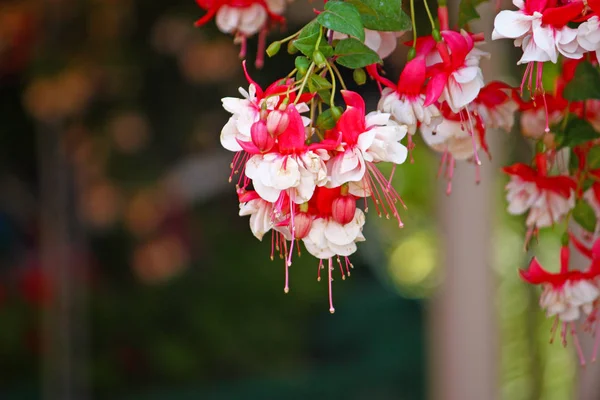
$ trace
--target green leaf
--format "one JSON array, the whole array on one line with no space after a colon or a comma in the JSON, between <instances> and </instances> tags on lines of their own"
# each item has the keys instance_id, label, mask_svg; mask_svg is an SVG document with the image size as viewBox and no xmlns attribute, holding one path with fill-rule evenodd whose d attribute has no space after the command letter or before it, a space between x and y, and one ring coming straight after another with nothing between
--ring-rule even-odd
<instances>
[{"instance_id":1,"label":"green leaf","mask_svg":"<svg viewBox=\"0 0 600 400\"><path fill-rule=\"evenodd\" d=\"M592 170L600 168L600 147L598 146L593 146L589 151L587 155L587 166L588 170Z\"/></svg>"},{"instance_id":2,"label":"green leaf","mask_svg":"<svg viewBox=\"0 0 600 400\"><path fill-rule=\"evenodd\" d=\"M302 29L297 39L293 41L294 46L306 56L311 58L314 52L318 38L321 33L322 27L314 19ZM326 57L331 57L333 54L333 49L327 42L323 36L319 46L319 51Z\"/></svg>"},{"instance_id":3,"label":"green leaf","mask_svg":"<svg viewBox=\"0 0 600 400\"><path fill-rule=\"evenodd\" d=\"M580 101L590 99L600 99L600 71L589 62L587 61L582 61L576 68L574 77L566 86L563 94L564 98L570 101Z\"/></svg>"},{"instance_id":4,"label":"green leaf","mask_svg":"<svg viewBox=\"0 0 600 400\"><path fill-rule=\"evenodd\" d=\"M590 123L584 120L571 116L564 131L558 130L556 131L555 138L559 148L568 147L573 147L587 142L591 140L600 138L600 135L598 134Z\"/></svg>"},{"instance_id":5,"label":"green leaf","mask_svg":"<svg viewBox=\"0 0 600 400\"><path fill-rule=\"evenodd\" d=\"M322 130L328 130L332 129L335 125L336 124L336 120L334 116L332 115L332 111L333 110L329 109L323 112L317 117L316 124L317 128L321 129ZM341 108L337 107L338 108L338 112L342 112Z\"/></svg>"},{"instance_id":6,"label":"green leaf","mask_svg":"<svg viewBox=\"0 0 600 400\"><path fill-rule=\"evenodd\" d=\"M350 35L364 41L365 39L365 35L360 13L354 5L340 1L331 0L327 2L325 6L325 10L317 16L316 21L324 27L334 31Z\"/></svg>"},{"instance_id":7,"label":"green leaf","mask_svg":"<svg viewBox=\"0 0 600 400\"><path fill-rule=\"evenodd\" d=\"M573 211L572 215L575 221L584 229L589 232L594 232L596 227L597 220L593 208L586 202L580 199L577 203Z\"/></svg>"},{"instance_id":8,"label":"green leaf","mask_svg":"<svg viewBox=\"0 0 600 400\"><path fill-rule=\"evenodd\" d=\"M459 16L458 23L460 27L462 27L471 21L480 18L480 14L477 12L476 7L481 4L487 0L461 0L459 7Z\"/></svg>"},{"instance_id":9,"label":"green leaf","mask_svg":"<svg viewBox=\"0 0 600 400\"><path fill-rule=\"evenodd\" d=\"M409 16L402 11L402 0L350 0L357 8L361 15L363 26L368 29L379 31L407 31L411 30L411 21ZM360 7L357 3L361 3Z\"/></svg>"},{"instance_id":10,"label":"green leaf","mask_svg":"<svg viewBox=\"0 0 600 400\"><path fill-rule=\"evenodd\" d=\"M308 83L308 88L309 92L313 93L317 93L324 103L329 104L330 102L332 84L325 78L324 78L319 75L314 74L309 77Z\"/></svg>"},{"instance_id":11,"label":"green leaf","mask_svg":"<svg viewBox=\"0 0 600 400\"><path fill-rule=\"evenodd\" d=\"M338 64L351 69L361 68L371 64L380 63L381 61L380 57L376 53L361 42L353 38L350 38L339 41L334 50L334 54L337 56L336 61Z\"/></svg>"}]
</instances>

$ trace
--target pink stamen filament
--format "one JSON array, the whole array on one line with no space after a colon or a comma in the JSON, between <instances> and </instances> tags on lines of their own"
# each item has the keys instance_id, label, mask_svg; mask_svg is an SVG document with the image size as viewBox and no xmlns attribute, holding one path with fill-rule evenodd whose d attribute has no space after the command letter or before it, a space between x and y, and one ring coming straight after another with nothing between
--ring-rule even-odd
<instances>
[{"instance_id":1,"label":"pink stamen filament","mask_svg":"<svg viewBox=\"0 0 600 400\"><path fill-rule=\"evenodd\" d=\"M573 342L578 354L579 359L580 363L581 366L585 366L586 362L577 334L574 322L570 322L571 334L573 338Z\"/></svg>"},{"instance_id":2,"label":"pink stamen filament","mask_svg":"<svg viewBox=\"0 0 600 400\"><path fill-rule=\"evenodd\" d=\"M332 288L332 280L333 282L332 273L333 268L332 264L332 260L333 259L329 258L328 263L328 281L329 301L329 306L330 306L329 310L332 315L335 311L335 308L333 307Z\"/></svg>"}]
</instances>

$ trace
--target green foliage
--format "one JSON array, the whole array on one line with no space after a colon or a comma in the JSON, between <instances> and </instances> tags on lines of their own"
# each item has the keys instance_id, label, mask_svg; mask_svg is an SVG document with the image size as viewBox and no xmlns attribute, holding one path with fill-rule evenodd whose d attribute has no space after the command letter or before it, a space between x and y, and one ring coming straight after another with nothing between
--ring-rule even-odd
<instances>
[{"instance_id":1,"label":"green foliage","mask_svg":"<svg viewBox=\"0 0 600 400\"><path fill-rule=\"evenodd\" d=\"M352 69L361 68L373 64L381 62L381 58L372 50L361 42L353 38L352 38L342 40L336 45L334 53L337 57L336 62L341 65Z\"/></svg>"},{"instance_id":2,"label":"green foliage","mask_svg":"<svg viewBox=\"0 0 600 400\"><path fill-rule=\"evenodd\" d=\"M316 21L324 27L334 31L350 35L364 41L365 37L364 28L361 19L361 15L354 5L340 1L328 1L325 6L325 10L317 16Z\"/></svg>"},{"instance_id":3,"label":"green foliage","mask_svg":"<svg viewBox=\"0 0 600 400\"><path fill-rule=\"evenodd\" d=\"M572 215L574 219L581 227L589 232L594 232L596 225L596 216L592 207L586 202L581 200L577 202L576 206L573 210Z\"/></svg>"},{"instance_id":4,"label":"green foliage","mask_svg":"<svg viewBox=\"0 0 600 400\"><path fill-rule=\"evenodd\" d=\"M317 117L316 124L317 128L323 130L327 130L332 129L335 125L337 120L336 119L332 112L332 109L328 109L323 112ZM341 114L343 110L339 107L335 107L337 113Z\"/></svg>"},{"instance_id":5,"label":"green foliage","mask_svg":"<svg viewBox=\"0 0 600 400\"><path fill-rule=\"evenodd\" d=\"M351 0L349 2L355 5L361 15L363 26L368 29L380 31L404 31L411 30L411 21L409 16L402 11L402 0L388 0L384 1L378 0Z\"/></svg>"},{"instance_id":6,"label":"green foliage","mask_svg":"<svg viewBox=\"0 0 600 400\"><path fill-rule=\"evenodd\" d=\"M563 94L565 99L572 101L580 101L590 99L600 99L600 73L597 68L587 61L583 61L577 66L574 77L566 86Z\"/></svg>"},{"instance_id":7,"label":"green foliage","mask_svg":"<svg viewBox=\"0 0 600 400\"><path fill-rule=\"evenodd\" d=\"M587 142L594 139L598 139L600 136L589 122L575 117L570 117L564 130L557 129L555 135L555 140L557 143L559 148L568 147L573 147Z\"/></svg>"},{"instance_id":8,"label":"green foliage","mask_svg":"<svg viewBox=\"0 0 600 400\"><path fill-rule=\"evenodd\" d=\"M459 18L458 23L461 28L471 21L480 18L480 15L476 9L477 6L485 2L487 0L461 0L459 7Z\"/></svg>"},{"instance_id":9,"label":"green foliage","mask_svg":"<svg viewBox=\"0 0 600 400\"><path fill-rule=\"evenodd\" d=\"M318 95L324 103L329 104L330 100L332 85L327 79L317 74L312 74L308 80L308 88L311 93L317 93Z\"/></svg>"},{"instance_id":10,"label":"green foliage","mask_svg":"<svg viewBox=\"0 0 600 400\"><path fill-rule=\"evenodd\" d=\"M311 59L320 36L322 38L322 28L316 20L313 20L302 29L297 39L292 42L295 48ZM326 57L331 57L333 54L333 49L325 40L321 40L319 44L319 51Z\"/></svg>"}]
</instances>

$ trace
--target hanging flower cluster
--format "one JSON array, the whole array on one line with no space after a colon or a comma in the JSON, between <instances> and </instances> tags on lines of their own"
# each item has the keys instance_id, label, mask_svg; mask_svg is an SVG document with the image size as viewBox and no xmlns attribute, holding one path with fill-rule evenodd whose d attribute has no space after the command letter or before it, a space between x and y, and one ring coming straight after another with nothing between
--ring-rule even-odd
<instances>
[{"instance_id":1,"label":"hanging flower cluster","mask_svg":"<svg viewBox=\"0 0 600 400\"><path fill-rule=\"evenodd\" d=\"M482 33L469 32L468 23L479 16L471 1L461 1L459 27L450 29L446 0L437 0L437 22L428 4L424 2L431 26L429 35L418 35L414 12L414 0L409 0L410 18L402 9L400 0L330 0L303 29L266 47L265 34L276 25L283 26L284 0L196 0L206 13L196 24L202 25L214 17L221 32L234 34L244 57L247 38L259 34L257 67L263 64L263 53L274 57L284 45L296 57L292 72L263 89L251 79L243 63L249 88L240 88L241 98L223 98L223 106L231 115L220 134L223 147L234 153L230 180L236 180L241 215L250 217L250 229L259 240L270 234L272 260L277 254L284 262L286 294L289 290L289 266L301 246L318 260L318 280L322 269L327 269L330 312L334 311L331 293L332 274L337 264L344 279L352 267L349 258L364 239L363 226L370 209L403 225L399 211L405 205L391 183L395 168L412 159L412 149L419 140L441 155L440 174L443 170L450 195L456 162L472 163L478 181L483 155L492 156L486 137L489 129L512 131L517 111L520 115L518 129L536 152L529 163L516 163L502 169L510 177L506 188L509 213L524 216L527 233L526 244L542 229L564 229L560 273L545 272L535 258L521 276L526 282L544 286L540 304L558 322L564 343L570 331L579 350L575 322L585 315L585 328L595 332L600 292L600 222L600 73L597 56L600 51L600 0L513 0L517 10L503 10L496 16L492 39L510 38L524 52L518 63L526 66L520 88L484 78L479 62L489 58ZM348 88L339 68L352 69L355 84L364 85L369 78L379 87L380 95L376 110L368 111L360 94ZM403 40L408 49L407 61L397 78L390 75L383 60L394 52L401 37L412 30L412 40ZM592 261L588 269L569 269L569 245L574 246ZM391 175L385 177L380 168L381 163L391 163ZM557 66L543 69L546 62Z\"/></svg>"},{"instance_id":2,"label":"hanging flower cluster","mask_svg":"<svg viewBox=\"0 0 600 400\"><path fill-rule=\"evenodd\" d=\"M527 138L535 142L535 153L531 165L519 163L503 168L510 180L506 186L509 214L526 215L527 242L542 229L562 229L564 233L560 255L561 269L559 273L550 273L544 270L534 257L527 271L521 271L521 276L527 283L544 286L539 304L549 317L556 318L552 333L560 326L562 342L566 345L568 333L571 334L582 365L586 363L577 336L577 322L584 316L584 330L589 331L597 337L591 360L595 360L600 342L600 331L597 326L600 289L600 242L598 238L600 210L600 75L598 67L598 52L600 48L600 33L598 21L599 1L513 0L518 10L503 10L496 16L492 39L514 38L514 46L522 48L523 54L518 63L526 65L518 96L513 96L520 110L521 133ZM574 246L592 261L589 267L569 268L570 246ZM546 73L545 63L556 64L551 73Z\"/></svg>"}]
</instances>

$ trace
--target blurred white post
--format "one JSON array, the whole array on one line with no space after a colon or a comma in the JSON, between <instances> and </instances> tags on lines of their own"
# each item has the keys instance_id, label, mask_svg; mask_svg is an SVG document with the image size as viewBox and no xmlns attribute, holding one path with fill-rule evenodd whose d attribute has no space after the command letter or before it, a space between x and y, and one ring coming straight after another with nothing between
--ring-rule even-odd
<instances>
[{"instance_id":1,"label":"blurred white post","mask_svg":"<svg viewBox=\"0 0 600 400\"><path fill-rule=\"evenodd\" d=\"M443 244L442 257L444 281L430 304L429 315L429 343L430 387L429 398L433 400L493 400L499 398L498 369L500 360L497 343L497 319L496 315L494 273L492 269L493 255L493 222L500 198L495 190L503 153L501 136L505 133L489 130L486 135L494 159L492 163L482 151L481 184L475 185L475 165L458 161L454 177L452 194L447 197L445 180L440 179L438 194L438 210L439 228ZM483 49L492 53L492 62L482 62L486 82L497 79L502 67L502 47L506 43L491 43L489 39L495 13L490 5L478 8L482 16L482 20L472 24L473 32L484 31L488 42ZM449 1L450 16L454 18L457 14L458 1Z\"/></svg>"}]
</instances>

